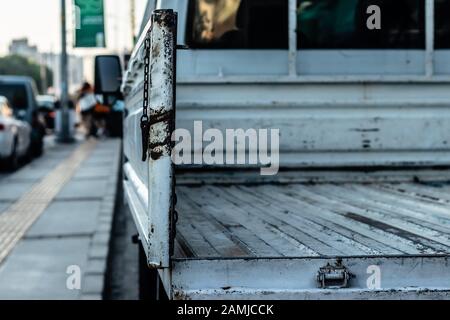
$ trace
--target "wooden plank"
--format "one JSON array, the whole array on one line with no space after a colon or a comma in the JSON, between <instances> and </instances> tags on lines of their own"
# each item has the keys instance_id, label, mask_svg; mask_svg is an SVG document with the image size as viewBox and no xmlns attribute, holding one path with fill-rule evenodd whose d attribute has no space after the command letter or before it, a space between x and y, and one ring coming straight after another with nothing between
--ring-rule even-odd
<instances>
[{"instance_id":1,"label":"wooden plank","mask_svg":"<svg viewBox=\"0 0 450 320\"><path fill-rule=\"evenodd\" d=\"M396 194L389 190L383 189L379 189L370 185L351 185L350 187L354 189L357 192L361 193L363 197L374 199L381 203L386 203L401 209L397 212L402 213L407 210L405 219L412 217L444 226L450 226L450 210L444 206L437 206L430 203L421 202L420 200L415 201L404 196L403 197L398 194Z\"/></svg>"},{"instance_id":2,"label":"wooden plank","mask_svg":"<svg viewBox=\"0 0 450 320\"><path fill-rule=\"evenodd\" d=\"M278 220L282 223L290 225L296 229L306 233L331 247L334 254L353 255L366 255L380 253L338 233L334 230L314 221L304 218L300 215L296 214L299 210L293 213L289 211L281 209L278 202L264 201L264 195L257 193L257 188L245 187L231 187L225 189L223 193L232 193L234 197L240 200L243 206L256 206L262 215ZM278 188L274 187L273 196L276 198ZM318 249L316 251L321 252Z\"/></svg>"},{"instance_id":3,"label":"wooden plank","mask_svg":"<svg viewBox=\"0 0 450 320\"><path fill-rule=\"evenodd\" d=\"M259 220L248 216L248 213L239 208L232 205L222 200L220 196L212 193L202 188L201 191L195 194L189 194L193 200L203 206L207 206L209 213L213 215L218 219L222 219L224 215L228 216L236 221L248 230L259 237L268 245L272 247L283 255L295 254L298 250L302 256L310 256L316 254L316 253L293 239L280 237L280 231L272 226L267 226Z\"/></svg>"},{"instance_id":4,"label":"wooden plank","mask_svg":"<svg viewBox=\"0 0 450 320\"><path fill-rule=\"evenodd\" d=\"M365 191L367 186L362 184L331 185L327 184L312 185L298 184L294 185L270 185L229 187L221 186L206 186L195 188L177 187L181 192L181 208L192 210L186 214L196 225L199 217L209 220L213 219L216 226L203 223L201 235L217 228L232 242L238 243L253 255L267 257L277 255L290 256L295 255L292 247L302 245L300 256L315 255L357 255L439 253L446 253L450 251L450 213L445 220L445 206L440 204L436 206L433 201L422 200L420 210L412 209L413 193L410 198L389 194L389 186L384 191L377 190L383 196L377 197L364 196L364 192L377 193L373 190ZM438 209L427 215L423 210L431 206ZM406 202L406 207L395 202L393 198ZM227 255L221 252L220 256Z\"/></svg>"},{"instance_id":5,"label":"wooden plank","mask_svg":"<svg viewBox=\"0 0 450 320\"><path fill-rule=\"evenodd\" d=\"M187 202L185 197L180 196L178 200L180 204L179 219L179 224L182 225L186 224L187 222L193 226L197 232L199 232L205 241L212 246L219 255L219 256L242 257L253 255L249 251L235 243L231 238L228 231L222 226L215 222L214 220L203 214L202 210L195 210L189 209L187 205L183 205ZM189 234L184 233L184 237L188 239L193 235Z\"/></svg>"},{"instance_id":6,"label":"wooden plank","mask_svg":"<svg viewBox=\"0 0 450 320\"><path fill-rule=\"evenodd\" d=\"M221 225L228 236L243 247L244 247L248 254L254 256L263 256L267 257L280 256L280 253L275 250L250 231L232 219L227 215L220 216L220 219L213 215L204 207L196 203L185 194L187 193L198 192L198 188L189 189L187 188L178 188L177 190L183 204L181 208L188 208L194 212L198 212L202 211L205 218L212 220Z\"/></svg>"},{"instance_id":7,"label":"wooden plank","mask_svg":"<svg viewBox=\"0 0 450 320\"><path fill-rule=\"evenodd\" d=\"M181 195L181 201L183 201L183 207L195 212L198 211L209 214L211 212L207 209L215 204L211 201L210 203L206 202L205 204L195 202L189 195L201 194L204 187L182 187L178 186L176 190L177 190L177 195ZM216 219L213 215L212 218L220 221L226 228L235 227L241 226L241 224L234 219L232 215L228 214L224 215L220 215L220 219ZM179 204L176 205L179 207Z\"/></svg>"},{"instance_id":8,"label":"wooden plank","mask_svg":"<svg viewBox=\"0 0 450 320\"><path fill-rule=\"evenodd\" d=\"M450 217L450 212L448 207L444 205L438 204L425 203L416 199L412 199L405 197L399 197L384 189L376 187L376 184L365 184L363 185L359 185L360 189L366 192L370 192L372 195L377 194L385 200L385 201L397 203L399 206L408 208L412 210L418 210L429 213L432 212L434 216L437 216L443 219L448 220Z\"/></svg>"},{"instance_id":9,"label":"wooden plank","mask_svg":"<svg viewBox=\"0 0 450 320\"><path fill-rule=\"evenodd\" d=\"M436 250L440 253L445 253L450 251L450 240L448 235L440 231L429 228L420 221L415 221L399 214L397 210L386 210L380 202L375 202L370 198L361 197L351 189L342 185L338 186L332 185L324 185L312 187L313 191L336 200L344 207L350 210L357 208L359 209L356 214L362 216L366 221L370 222L374 225L391 230L396 233L410 239L420 242L425 245ZM352 218L361 219L359 217L349 214Z\"/></svg>"},{"instance_id":10,"label":"wooden plank","mask_svg":"<svg viewBox=\"0 0 450 320\"><path fill-rule=\"evenodd\" d=\"M283 256L318 256L317 252L316 252L300 243L294 239L287 237L277 229L272 226L265 224L260 220L239 207L234 206L230 203L224 202L219 196L210 194L212 193L204 189L206 188L199 188L194 192L185 193L185 195L197 204L197 205L206 207L209 214L213 215L216 219L221 220L225 216L227 216L247 229L252 231L259 238L278 252Z\"/></svg>"},{"instance_id":11,"label":"wooden plank","mask_svg":"<svg viewBox=\"0 0 450 320\"><path fill-rule=\"evenodd\" d=\"M402 252L357 232L353 229L342 225L337 224L329 220L323 218L318 212L323 210L323 209L310 206L308 204L292 206L284 205L284 200L282 204L276 196L267 193L263 193L264 198L272 203L276 203L283 212L283 215L289 216L302 222L307 221L313 222L325 229L325 228L333 231L336 235L329 240L338 241L342 241L342 236L345 240L343 241L349 242L360 250L361 250L360 254L378 255L383 253L388 254L401 254ZM258 188L252 190L247 196L251 198L251 197L260 192ZM346 253L350 255L351 251ZM242 188L240 185L238 188Z\"/></svg>"},{"instance_id":12,"label":"wooden plank","mask_svg":"<svg viewBox=\"0 0 450 320\"><path fill-rule=\"evenodd\" d=\"M253 254L233 241L228 232L214 221L203 215L199 212L186 211L182 213L195 227L196 229L200 231L203 237L213 246L220 256L231 257L247 257Z\"/></svg>"},{"instance_id":13,"label":"wooden plank","mask_svg":"<svg viewBox=\"0 0 450 320\"><path fill-rule=\"evenodd\" d=\"M278 192L277 194L263 192L265 191L260 188L256 188L247 196L252 197L252 193L257 192L262 195L261 199L267 200L267 205L271 205L268 203L276 203L279 208L284 210L284 215L292 216L293 219L298 219L301 217L307 220L312 221L341 235L354 242L354 245L358 247L368 255L389 254L401 254L402 252L387 245L371 238L365 235L355 231L355 229L347 226L338 224L324 218L320 212L321 208L314 207L306 203L297 203L293 206L291 206L284 201L280 201ZM243 187L239 186L236 188L240 189Z\"/></svg>"},{"instance_id":14,"label":"wooden plank","mask_svg":"<svg viewBox=\"0 0 450 320\"><path fill-rule=\"evenodd\" d=\"M195 228L192 224L188 222L181 215L177 224L177 236L180 240L183 245L187 246L194 256L199 257L219 257L220 255L215 249L203 236L200 231Z\"/></svg>"},{"instance_id":15,"label":"wooden plank","mask_svg":"<svg viewBox=\"0 0 450 320\"><path fill-rule=\"evenodd\" d=\"M417 183L404 183L394 184L392 183L388 184L384 183L379 186L383 188L404 194L405 196L409 196L415 199L419 198L421 201L435 203L439 203L445 205L450 205L450 196L443 187L439 188L434 186L429 185L424 185Z\"/></svg>"},{"instance_id":16,"label":"wooden plank","mask_svg":"<svg viewBox=\"0 0 450 320\"><path fill-rule=\"evenodd\" d=\"M307 191L310 195L312 197L319 201L320 205L330 205L335 208L338 208L338 212L343 216L350 219L364 223L377 229L385 231L388 234L395 235L399 241L403 241L403 243L411 243L422 253L432 254L444 252L449 248L431 240L423 237L419 234L411 231L417 231L412 226L387 216L382 216L379 212L367 209L364 205L360 206L354 204L351 199L357 198L357 196L353 196L343 199L336 196L337 190L330 189L321 193L319 186L310 186ZM325 185L322 189L331 187L331 185ZM346 194L351 193L349 189Z\"/></svg>"},{"instance_id":17,"label":"wooden plank","mask_svg":"<svg viewBox=\"0 0 450 320\"><path fill-rule=\"evenodd\" d=\"M173 257L176 258L187 258L195 256L193 254L182 242L184 239L182 241L180 236L177 236L174 241L174 250Z\"/></svg>"},{"instance_id":18,"label":"wooden plank","mask_svg":"<svg viewBox=\"0 0 450 320\"><path fill-rule=\"evenodd\" d=\"M252 232L242 226L238 227L231 227L230 232L237 238L244 243L253 254L254 256L259 257L278 257L283 255L277 251L267 243L263 241Z\"/></svg>"},{"instance_id":19,"label":"wooden plank","mask_svg":"<svg viewBox=\"0 0 450 320\"><path fill-rule=\"evenodd\" d=\"M284 237L289 237L313 250L321 255L330 256L341 254L345 252L331 246L317 238L308 233L294 227L277 218L275 218L270 215L265 214L262 206L254 205L247 205L235 195L229 192L229 188L207 187L208 190L217 195L234 206L239 207L258 218L264 223L270 225L280 231L285 233Z\"/></svg>"},{"instance_id":20,"label":"wooden plank","mask_svg":"<svg viewBox=\"0 0 450 320\"><path fill-rule=\"evenodd\" d=\"M448 234L450 230L450 221L447 219L443 219L434 215L429 211L426 212L422 210L414 210L400 206L395 202L391 201L387 201L383 198L379 198L383 196L377 194L376 196L369 194L360 188L357 188L353 186L348 187L353 189L352 192L356 193L359 197L364 199L367 203L371 203L375 208L380 208L386 210L392 214L400 216L402 220L408 221L416 224L422 226L424 226L432 230L439 231L443 233ZM403 196L401 193L399 196Z\"/></svg>"},{"instance_id":21,"label":"wooden plank","mask_svg":"<svg viewBox=\"0 0 450 320\"><path fill-rule=\"evenodd\" d=\"M317 214L326 219L335 223L348 227L348 228L373 239L386 245L408 254L419 254L423 252L423 248L419 247L413 242L386 231L346 217L336 204L322 197L318 198L316 194L308 191L308 186L302 185L293 185L279 190L284 193L284 197L280 196L280 201L294 205L311 205L317 213Z\"/></svg>"}]
</instances>

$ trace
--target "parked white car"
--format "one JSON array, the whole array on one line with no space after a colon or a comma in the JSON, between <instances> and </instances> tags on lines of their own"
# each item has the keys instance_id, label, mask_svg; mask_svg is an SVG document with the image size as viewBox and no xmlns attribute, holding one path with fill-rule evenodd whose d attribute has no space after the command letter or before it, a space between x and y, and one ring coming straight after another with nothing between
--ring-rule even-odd
<instances>
[{"instance_id":1,"label":"parked white car","mask_svg":"<svg viewBox=\"0 0 450 320\"><path fill-rule=\"evenodd\" d=\"M14 169L17 167L19 159L26 156L30 145L31 127L27 122L16 119L7 99L0 95L0 160L5 163L8 169Z\"/></svg>"}]
</instances>

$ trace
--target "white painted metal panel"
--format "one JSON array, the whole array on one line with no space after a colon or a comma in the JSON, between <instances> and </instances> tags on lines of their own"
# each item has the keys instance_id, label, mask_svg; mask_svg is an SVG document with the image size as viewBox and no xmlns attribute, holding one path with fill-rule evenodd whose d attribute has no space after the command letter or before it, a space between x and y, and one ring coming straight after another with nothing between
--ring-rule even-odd
<instances>
[{"instance_id":1,"label":"white painted metal panel","mask_svg":"<svg viewBox=\"0 0 450 320\"><path fill-rule=\"evenodd\" d=\"M176 37L177 15L171 10L158 10L153 13L151 23L144 29L150 34L150 46L149 51L150 57L149 106L148 110L150 129L147 160L142 162L142 135L140 125L140 118L142 114L142 100L144 87L143 78L143 57L145 53L142 46L143 38L142 36L134 52L122 86L126 101L126 113L124 134L126 163L124 169L126 178L125 189L130 206L146 252L149 266L156 268L169 268L171 241L171 218L173 206L173 165L171 159L171 150L172 146L170 138L174 129L175 103L175 83Z\"/></svg>"},{"instance_id":2,"label":"white painted metal panel","mask_svg":"<svg viewBox=\"0 0 450 320\"><path fill-rule=\"evenodd\" d=\"M376 299L448 299L450 295L450 282L443 280L450 278L450 268L448 264L448 256L411 256L393 257L361 257L343 258L342 262L353 276L350 280L350 288L340 289L318 289L317 273L320 268L328 264L335 265L336 259L330 258L313 258L249 259L214 259L174 260L172 276L173 290L173 299ZM369 279L373 274L373 265L381 270L381 282L379 288L371 288Z\"/></svg>"},{"instance_id":3,"label":"white painted metal panel","mask_svg":"<svg viewBox=\"0 0 450 320\"><path fill-rule=\"evenodd\" d=\"M203 129L216 128L221 130L243 128L267 128L280 129L280 166L336 166L445 165L450 163L450 148L448 130L450 126L450 92L446 84L318 84L280 84L217 84L179 84L178 89L178 108L177 127L192 130L194 121L203 121Z\"/></svg>"},{"instance_id":4,"label":"white painted metal panel","mask_svg":"<svg viewBox=\"0 0 450 320\"><path fill-rule=\"evenodd\" d=\"M300 75L368 75L373 74L377 75L381 74L386 75L420 75L425 73L425 50L300 50L297 54L297 67Z\"/></svg>"},{"instance_id":5,"label":"white painted metal panel","mask_svg":"<svg viewBox=\"0 0 450 320\"><path fill-rule=\"evenodd\" d=\"M434 62L435 66L434 73L438 75L449 75L450 73L450 50L436 50L434 53Z\"/></svg>"},{"instance_id":6,"label":"white painted metal panel","mask_svg":"<svg viewBox=\"0 0 450 320\"><path fill-rule=\"evenodd\" d=\"M171 229L170 216L172 212L173 185L174 181L173 172L173 164L171 158L171 136L174 129L175 103L175 80L176 30L177 22L175 13L167 11L155 11L153 18L153 24L151 33L150 102L150 126L148 180L149 202L149 237L148 262L151 267L166 268L170 266L170 241Z\"/></svg>"},{"instance_id":7,"label":"white painted metal panel","mask_svg":"<svg viewBox=\"0 0 450 320\"><path fill-rule=\"evenodd\" d=\"M232 50L233 54L229 54L230 50L219 50L191 50L179 53L179 59L184 62L179 64L179 70L180 74L188 74L201 76L210 75L221 77L233 75L284 75L288 74L288 50L258 50L258 54L255 54L255 50Z\"/></svg>"}]
</instances>

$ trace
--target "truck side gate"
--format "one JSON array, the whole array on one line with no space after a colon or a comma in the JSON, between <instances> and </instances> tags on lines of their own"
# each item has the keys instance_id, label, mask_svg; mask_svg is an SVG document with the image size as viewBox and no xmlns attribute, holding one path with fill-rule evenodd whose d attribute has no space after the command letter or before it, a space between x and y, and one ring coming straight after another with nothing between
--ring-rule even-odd
<instances>
[{"instance_id":1,"label":"truck side gate","mask_svg":"<svg viewBox=\"0 0 450 320\"><path fill-rule=\"evenodd\" d=\"M174 169L171 157L172 144L171 139L175 123L175 86L176 40L177 14L171 10L155 10L150 22L138 43L130 61L129 67L123 81L122 90L125 96L127 109L124 123L125 157L125 163L124 167L125 179L124 185L126 197L136 223L147 256L149 268L168 268L173 240L172 234L174 226L173 220ZM143 109L147 110L148 117L144 118L149 127L149 132L142 132L140 126L143 120ZM148 108L143 107L143 97L148 99ZM148 93L144 94L146 81L148 85ZM147 77L144 71L147 67Z\"/></svg>"}]
</instances>

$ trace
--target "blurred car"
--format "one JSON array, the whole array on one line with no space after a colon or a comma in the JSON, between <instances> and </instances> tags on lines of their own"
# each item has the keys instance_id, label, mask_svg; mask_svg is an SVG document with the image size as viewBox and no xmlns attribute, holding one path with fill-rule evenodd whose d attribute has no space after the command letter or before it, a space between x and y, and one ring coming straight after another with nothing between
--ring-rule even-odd
<instances>
[{"instance_id":1,"label":"blurred car","mask_svg":"<svg viewBox=\"0 0 450 320\"><path fill-rule=\"evenodd\" d=\"M37 101L39 113L43 118L45 123L46 128L53 130L55 129L55 125L56 109L55 107L56 99L54 96L50 95L40 95L38 96L37 97Z\"/></svg>"},{"instance_id":2,"label":"blurred car","mask_svg":"<svg viewBox=\"0 0 450 320\"><path fill-rule=\"evenodd\" d=\"M31 126L32 130L31 132L30 155L37 157L43 153L43 141L45 134L45 126L39 118L38 111L38 106L36 98L37 94L36 86L32 78L24 76L0 76L0 95L7 98L13 110L15 118L21 120L28 122Z\"/></svg>"},{"instance_id":3,"label":"blurred car","mask_svg":"<svg viewBox=\"0 0 450 320\"><path fill-rule=\"evenodd\" d=\"M27 122L16 119L13 111L9 104L8 100L4 97L0 95L0 159L2 163L4 163L7 168L13 170L17 168L19 161L19 159L28 156L30 144L31 132L32 131L31 126Z\"/></svg>"}]
</instances>

